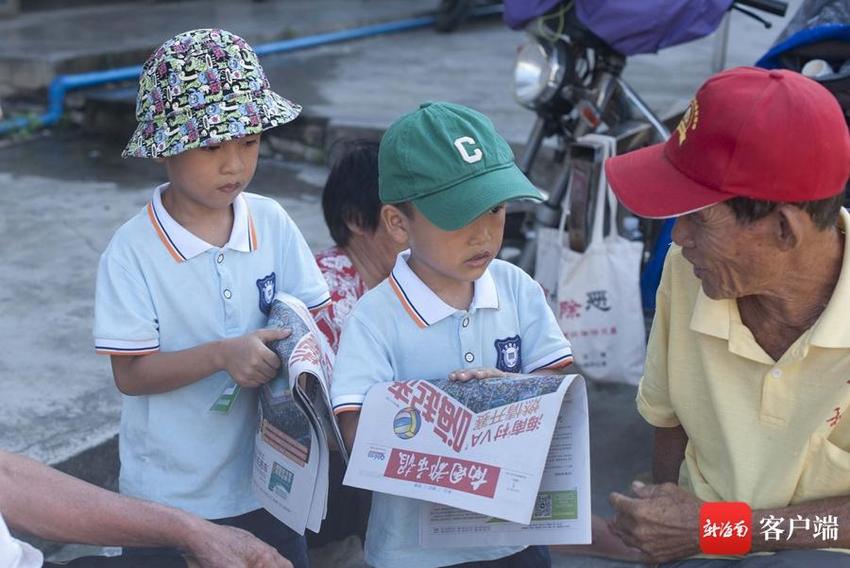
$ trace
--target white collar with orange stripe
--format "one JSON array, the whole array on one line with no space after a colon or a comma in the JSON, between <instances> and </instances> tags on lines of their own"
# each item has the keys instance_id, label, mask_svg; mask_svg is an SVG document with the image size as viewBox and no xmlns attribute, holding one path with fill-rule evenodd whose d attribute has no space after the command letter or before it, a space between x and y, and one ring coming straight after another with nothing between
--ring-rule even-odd
<instances>
[{"instance_id":1,"label":"white collar with orange stripe","mask_svg":"<svg viewBox=\"0 0 850 568\"><path fill-rule=\"evenodd\" d=\"M394 267L388 279L389 284L408 314L421 329L434 324L459 311L446 303L421 280L408 265L407 260L410 255L410 250L399 253ZM494 279L488 268L480 278L474 281L474 292L469 311L484 308L498 309L499 301Z\"/></svg>"},{"instance_id":2,"label":"white collar with orange stripe","mask_svg":"<svg viewBox=\"0 0 850 568\"><path fill-rule=\"evenodd\" d=\"M161 194L168 187L167 183L157 187L151 200L146 207L147 214L159 238L170 254L178 262L184 262L215 247L192 233L173 219L162 204ZM234 221L229 241L224 247L243 252L251 252L258 249L258 242L253 221L244 195L239 194L233 203Z\"/></svg>"}]
</instances>

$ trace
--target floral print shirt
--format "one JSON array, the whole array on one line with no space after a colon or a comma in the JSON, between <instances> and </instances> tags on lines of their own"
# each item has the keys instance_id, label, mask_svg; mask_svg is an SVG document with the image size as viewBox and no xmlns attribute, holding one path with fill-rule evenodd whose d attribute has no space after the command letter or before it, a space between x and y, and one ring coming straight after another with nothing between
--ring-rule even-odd
<instances>
[{"instance_id":1,"label":"floral print shirt","mask_svg":"<svg viewBox=\"0 0 850 568\"><path fill-rule=\"evenodd\" d=\"M316 321L319 328L325 335L334 352L338 350L339 340L344 324L357 301L368 289L350 259L340 247L334 246L319 252L315 255L316 261L327 282L331 295L332 303L329 307L316 314Z\"/></svg>"}]
</instances>

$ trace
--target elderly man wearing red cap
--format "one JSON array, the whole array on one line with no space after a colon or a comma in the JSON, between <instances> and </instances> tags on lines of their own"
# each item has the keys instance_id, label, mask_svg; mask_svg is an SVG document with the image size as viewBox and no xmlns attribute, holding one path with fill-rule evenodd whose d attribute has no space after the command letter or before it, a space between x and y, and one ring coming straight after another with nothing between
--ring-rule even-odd
<instances>
[{"instance_id":1,"label":"elderly man wearing red cap","mask_svg":"<svg viewBox=\"0 0 850 568\"><path fill-rule=\"evenodd\" d=\"M830 93L818 84L793 72L737 68L713 76L701 87L670 141L609 160L605 167L611 187L625 206L645 218L677 218L658 296L645 369L637 397L638 412L655 428L654 485L632 484L632 495L611 494L616 515L609 525L624 542L643 551L648 560L679 566L849 566L850 558L850 417L844 418L850 407L850 247L846 242L850 216L842 207L845 185L850 175L850 139L841 109ZM713 545L716 552L774 552L772 556L693 558ZM730 506L711 502L743 502L753 510L723 529Z\"/></svg>"}]
</instances>

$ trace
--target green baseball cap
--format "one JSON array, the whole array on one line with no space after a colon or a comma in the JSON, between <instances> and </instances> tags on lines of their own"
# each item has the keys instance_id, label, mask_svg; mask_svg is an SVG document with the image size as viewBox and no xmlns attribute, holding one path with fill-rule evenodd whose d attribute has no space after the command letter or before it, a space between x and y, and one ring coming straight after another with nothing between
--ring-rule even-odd
<instances>
[{"instance_id":1,"label":"green baseball cap","mask_svg":"<svg viewBox=\"0 0 850 568\"><path fill-rule=\"evenodd\" d=\"M379 151L379 193L381 201L387 204L410 202L432 223L442 230L451 231L462 228L490 209L506 201L524 198L542 200L542 195L515 164L513 152L508 144L496 131L489 118L465 106L444 102L426 102L415 111L403 116L390 126L381 141Z\"/></svg>"}]
</instances>

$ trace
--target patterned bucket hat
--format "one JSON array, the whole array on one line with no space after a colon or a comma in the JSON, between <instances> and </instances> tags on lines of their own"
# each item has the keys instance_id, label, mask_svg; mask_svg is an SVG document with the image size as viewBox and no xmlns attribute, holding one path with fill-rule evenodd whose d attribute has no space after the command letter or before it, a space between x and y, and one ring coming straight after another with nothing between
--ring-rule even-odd
<instances>
[{"instance_id":1,"label":"patterned bucket hat","mask_svg":"<svg viewBox=\"0 0 850 568\"><path fill-rule=\"evenodd\" d=\"M301 107L274 93L253 49L240 37L221 29L199 29L182 33L167 41L147 59L141 74L136 106L137 127L121 156L125 157L156 158L172 156L188 150L258 133L291 121L300 113Z\"/></svg>"}]
</instances>

